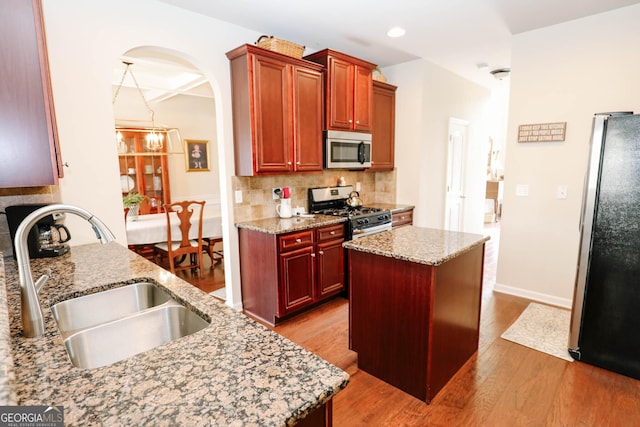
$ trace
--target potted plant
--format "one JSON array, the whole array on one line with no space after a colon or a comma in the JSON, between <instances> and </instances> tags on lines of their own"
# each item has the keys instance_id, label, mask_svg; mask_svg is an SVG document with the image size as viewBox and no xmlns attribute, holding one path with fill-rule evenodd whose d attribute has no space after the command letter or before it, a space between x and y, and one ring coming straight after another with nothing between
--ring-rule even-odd
<instances>
[{"instance_id":1,"label":"potted plant","mask_svg":"<svg viewBox=\"0 0 640 427\"><path fill-rule=\"evenodd\" d=\"M127 214L127 220L137 220L140 205L146 196L140 194L134 191L135 192L130 192L125 196L123 198L123 204L126 209L128 209Z\"/></svg>"}]
</instances>

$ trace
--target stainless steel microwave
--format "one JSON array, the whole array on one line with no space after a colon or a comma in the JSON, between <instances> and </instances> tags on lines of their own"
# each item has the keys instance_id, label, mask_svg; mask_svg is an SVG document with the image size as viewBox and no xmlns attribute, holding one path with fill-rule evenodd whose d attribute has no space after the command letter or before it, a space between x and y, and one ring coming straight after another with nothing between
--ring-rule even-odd
<instances>
[{"instance_id":1,"label":"stainless steel microwave","mask_svg":"<svg viewBox=\"0 0 640 427\"><path fill-rule=\"evenodd\" d=\"M354 132L327 130L325 133L325 168L329 169L333 168L356 169L371 168L371 144L372 138L371 134Z\"/></svg>"}]
</instances>

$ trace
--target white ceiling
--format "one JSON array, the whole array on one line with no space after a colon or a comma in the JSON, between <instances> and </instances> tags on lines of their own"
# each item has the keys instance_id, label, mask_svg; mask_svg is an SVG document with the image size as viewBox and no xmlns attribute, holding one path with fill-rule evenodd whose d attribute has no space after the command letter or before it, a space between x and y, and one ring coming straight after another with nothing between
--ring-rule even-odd
<instances>
[{"instance_id":1,"label":"white ceiling","mask_svg":"<svg viewBox=\"0 0 640 427\"><path fill-rule=\"evenodd\" d=\"M165 3L206 15L266 34L292 41L306 46L306 53L326 48L338 50L385 67L420 58L425 59L472 81L487 87L494 87L497 82L488 72L494 69L510 67L511 35L639 3L640 0L399 0L392 1L350 0L297 1L289 0L158 0ZM202 74L187 63L181 63L175 58L168 59L159 52L143 48L129 52L123 59L134 63L132 69L150 104L154 104L178 94L213 97L210 88ZM132 79L127 75L120 97L139 98ZM392 26L403 26L407 31L404 37L393 39L385 35ZM125 66L117 63L113 75L113 86L119 85ZM486 69L478 68L481 63L488 64Z\"/></svg>"},{"instance_id":2,"label":"white ceiling","mask_svg":"<svg viewBox=\"0 0 640 427\"><path fill-rule=\"evenodd\" d=\"M398 0L391 1L373 0L326 0L320 1L286 0L158 0L163 2L206 15L266 34L271 35L304 45L308 48L307 53L326 48L332 48L375 63L382 67L420 58L425 59L477 83L491 87L495 80L487 73L492 69L510 66L511 35L638 3L640 0ZM387 30L394 26L402 26L408 31L403 38L392 39L386 36ZM488 63L489 70L478 70L478 63Z\"/></svg>"}]
</instances>

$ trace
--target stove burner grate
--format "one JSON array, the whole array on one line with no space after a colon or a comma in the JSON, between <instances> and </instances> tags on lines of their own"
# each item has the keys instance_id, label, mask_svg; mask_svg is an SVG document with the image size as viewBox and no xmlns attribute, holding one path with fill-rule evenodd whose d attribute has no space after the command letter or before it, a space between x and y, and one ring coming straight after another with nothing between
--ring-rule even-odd
<instances>
[{"instance_id":1,"label":"stove burner grate","mask_svg":"<svg viewBox=\"0 0 640 427\"><path fill-rule=\"evenodd\" d=\"M344 207L342 208L333 208L321 210L316 213L328 215L348 217L354 217L376 213L383 210L379 208L359 207Z\"/></svg>"}]
</instances>

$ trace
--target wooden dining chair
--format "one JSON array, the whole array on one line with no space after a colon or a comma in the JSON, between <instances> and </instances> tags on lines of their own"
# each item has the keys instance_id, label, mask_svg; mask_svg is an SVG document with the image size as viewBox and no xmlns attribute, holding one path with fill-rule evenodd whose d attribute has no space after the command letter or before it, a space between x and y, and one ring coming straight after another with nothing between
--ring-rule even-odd
<instances>
[{"instance_id":1,"label":"wooden dining chair","mask_svg":"<svg viewBox=\"0 0 640 427\"><path fill-rule=\"evenodd\" d=\"M222 237L210 237L208 238L203 238L203 251L207 253L211 259L211 263L212 267L218 262L220 262L223 258L223 252L220 250L215 250L216 243L222 243L223 239Z\"/></svg>"},{"instance_id":2,"label":"wooden dining chair","mask_svg":"<svg viewBox=\"0 0 640 427\"><path fill-rule=\"evenodd\" d=\"M202 247L204 243L202 237L204 201L183 201L164 205L165 212L167 220L167 242L158 243L154 247L154 251L157 263L159 264L163 257L168 257L170 270L174 275L176 271L190 269L198 269L199 277L203 277L202 265L203 261ZM171 212L175 212L179 219L180 236L176 236L172 235L171 219ZM191 219L194 214L197 215L197 219L198 235L197 239L189 239L189 233L192 226ZM180 265L175 261L177 257L188 260L188 264Z\"/></svg>"}]
</instances>

